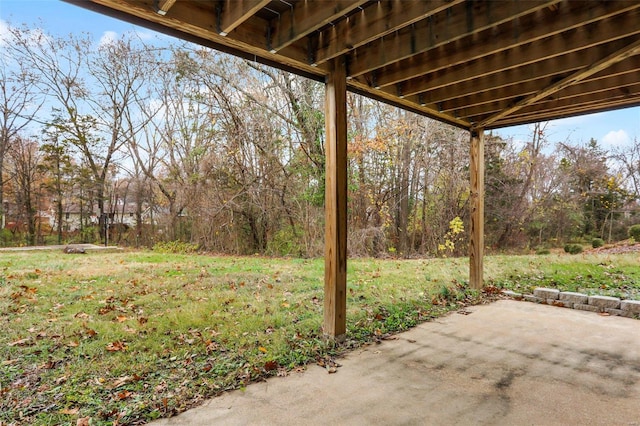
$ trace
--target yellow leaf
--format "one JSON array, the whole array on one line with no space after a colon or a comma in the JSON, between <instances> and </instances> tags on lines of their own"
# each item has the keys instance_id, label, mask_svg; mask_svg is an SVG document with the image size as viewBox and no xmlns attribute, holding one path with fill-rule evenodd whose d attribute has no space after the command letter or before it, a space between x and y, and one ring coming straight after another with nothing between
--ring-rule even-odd
<instances>
[{"instance_id":1,"label":"yellow leaf","mask_svg":"<svg viewBox=\"0 0 640 426\"><path fill-rule=\"evenodd\" d=\"M79 411L79 409L77 408L67 408L60 410L61 415L62 414L71 415L76 415Z\"/></svg>"},{"instance_id":2,"label":"yellow leaf","mask_svg":"<svg viewBox=\"0 0 640 426\"><path fill-rule=\"evenodd\" d=\"M263 353L267 353L267 349L264 347L260 346L259 349L259 351Z\"/></svg>"}]
</instances>

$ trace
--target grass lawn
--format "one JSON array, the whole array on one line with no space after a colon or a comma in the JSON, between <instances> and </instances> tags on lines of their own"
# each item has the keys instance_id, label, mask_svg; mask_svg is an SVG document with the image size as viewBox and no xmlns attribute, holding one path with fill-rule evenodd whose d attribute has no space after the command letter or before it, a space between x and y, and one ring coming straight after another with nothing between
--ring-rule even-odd
<instances>
[{"instance_id":1,"label":"grass lawn","mask_svg":"<svg viewBox=\"0 0 640 426\"><path fill-rule=\"evenodd\" d=\"M391 260L355 259L348 262L348 340L338 346L322 339L323 260L164 254L142 251L66 255L56 252L0 252L0 320L3 332L0 336L0 424L83 424L139 424L180 412L207 398L269 376L284 375L307 364L336 354L482 300L480 293L466 289L467 259ZM492 256L485 259L485 274L488 284L520 290L540 285L640 299L640 261L638 253L615 255Z\"/></svg>"}]
</instances>

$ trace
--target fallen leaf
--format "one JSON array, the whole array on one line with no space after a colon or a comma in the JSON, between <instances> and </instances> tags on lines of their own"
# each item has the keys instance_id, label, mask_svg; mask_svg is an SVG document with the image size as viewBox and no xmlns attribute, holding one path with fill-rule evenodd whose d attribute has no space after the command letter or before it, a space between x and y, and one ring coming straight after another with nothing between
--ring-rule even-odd
<instances>
[{"instance_id":1,"label":"fallen leaf","mask_svg":"<svg viewBox=\"0 0 640 426\"><path fill-rule=\"evenodd\" d=\"M131 391L125 390L124 391L118 392L116 396L116 399L119 400L123 400L128 398L132 396L133 393Z\"/></svg>"},{"instance_id":2,"label":"fallen leaf","mask_svg":"<svg viewBox=\"0 0 640 426\"><path fill-rule=\"evenodd\" d=\"M264 365L265 372L266 371L272 371L278 369L278 364L276 361L272 360L271 361L267 361Z\"/></svg>"},{"instance_id":3,"label":"fallen leaf","mask_svg":"<svg viewBox=\"0 0 640 426\"><path fill-rule=\"evenodd\" d=\"M6 360L2 361L2 365L5 366L13 365L14 364L18 362L18 359L12 359L10 360Z\"/></svg>"},{"instance_id":4,"label":"fallen leaf","mask_svg":"<svg viewBox=\"0 0 640 426\"><path fill-rule=\"evenodd\" d=\"M599 315L602 316L610 316L610 313L604 312L600 312Z\"/></svg>"},{"instance_id":5,"label":"fallen leaf","mask_svg":"<svg viewBox=\"0 0 640 426\"><path fill-rule=\"evenodd\" d=\"M111 352L120 351L125 351L127 348L126 343L125 343L121 341L116 341L110 343L106 345L106 350Z\"/></svg>"},{"instance_id":6,"label":"fallen leaf","mask_svg":"<svg viewBox=\"0 0 640 426\"><path fill-rule=\"evenodd\" d=\"M127 320L127 317L123 315L118 315L120 316L117 316L115 320L119 323L121 323Z\"/></svg>"},{"instance_id":7,"label":"fallen leaf","mask_svg":"<svg viewBox=\"0 0 640 426\"><path fill-rule=\"evenodd\" d=\"M79 312L74 315L75 319L76 318L86 319L90 317L89 314L88 314L84 312Z\"/></svg>"},{"instance_id":8,"label":"fallen leaf","mask_svg":"<svg viewBox=\"0 0 640 426\"><path fill-rule=\"evenodd\" d=\"M21 339L10 343L7 345L11 347L16 346L25 346L27 345L31 342L31 338L29 337Z\"/></svg>"},{"instance_id":9,"label":"fallen leaf","mask_svg":"<svg viewBox=\"0 0 640 426\"><path fill-rule=\"evenodd\" d=\"M260 352L265 353L267 353L267 349L264 347L261 346L258 348Z\"/></svg>"},{"instance_id":10,"label":"fallen leaf","mask_svg":"<svg viewBox=\"0 0 640 426\"><path fill-rule=\"evenodd\" d=\"M98 334L97 333L95 330L88 328L85 331L86 335L90 337L93 337Z\"/></svg>"},{"instance_id":11,"label":"fallen leaf","mask_svg":"<svg viewBox=\"0 0 640 426\"><path fill-rule=\"evenodd\" d=\"M80 344L76 341L71 341L67 343L66 346L71 347L78 347L79 345Z\"/></svg>"},{"instance_id":12,"label":"fallen leaf","mask_svg":"<svg viewBox=\"0 0 640 426\"><path fill-rule=\"evenodd\" d=\"M79 409L77 408L67 408L60 410L61 415L62 414L71 415L76 415L79 411Z\"/></svg>"},{"instance_id":13,"label":"fallen leaf","mask_svg":"<svg viewBox=\"0 0 640 426\"><path fill-rule=\"evenodd\" d=\"M111 385L110 387L111 389L115 389L119 387L132 381L134 379L130 376L122 376L114 381Z\"/></svg>"},{"instance_id":14,"label":"fallen leaf","mask_svg":"<svg viewBox=\"0 0 640 426\"><path fill-rule=\"evenodd\" d=\"M82 418L78 418L77 421L76 426L89 426L90 424L90 417L84 417Z\"/></svg>"}]
</instances>

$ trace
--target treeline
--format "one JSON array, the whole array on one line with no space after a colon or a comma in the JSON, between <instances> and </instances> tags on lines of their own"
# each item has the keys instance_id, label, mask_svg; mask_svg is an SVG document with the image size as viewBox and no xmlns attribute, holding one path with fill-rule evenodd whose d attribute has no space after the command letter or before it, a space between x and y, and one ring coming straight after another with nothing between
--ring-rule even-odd
<instances>
[{"instance_id":1,"label":"treeline","mask_svg":"<svg viewBox=\"0 0 640 426\"><path fill-rule=\"evenodd\" d=\"M0 207L2 245L104 241L106 236L118 244L150 246L163 241L184 241L220 253L313 256L322 255L324 235L324 148L323 87L320 83L192 45L172 45L144 42L131 35L99 43L87 36L56 37L33 28L11 26L3 41L1 78ZM353 256L449 256L467 253L469 134L464 131L349 93L348 188L349 253ZM614 152L604 152L595 139L586 144L550 142L544 124L538 124L526 142L507 141L489 133L486 139L486 230L488 247L500 250L559 245L569 240L597 238L625 239L628 225L637 221L637 201L640 194L640 142Z\"/></svg>"}]
</instances>

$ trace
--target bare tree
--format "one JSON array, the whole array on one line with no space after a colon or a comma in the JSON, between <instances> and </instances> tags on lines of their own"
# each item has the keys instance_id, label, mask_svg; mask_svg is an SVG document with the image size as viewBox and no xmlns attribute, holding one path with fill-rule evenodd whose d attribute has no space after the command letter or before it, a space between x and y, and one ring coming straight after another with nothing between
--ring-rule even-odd
<instances>
[{"instance_id":1,"label":"bare tree","mask_svg":"<svg viewBox=\"0 0 640 426\"><path fill-rule=\"evenodd\" d=\"M3 48L0 51L0 59L3 63L0 67L0 230L4 227L5 220L4 203L4 169L5 157L12 142L18 138L19 133L33 123L43 103L43 96L37 87L38 77L27 65L12 55L15 51ZM32 33L27 28L12 28L0 42L9 46L13 44L15 37L22 39L31 37Z\"/></svg>"},{"instance_id":2,"label":"bare tree","mask_svg":"<svg viewBox=\"0 0 640 426\"><path fill-rule=\"evenodd\" d=\"M41 166L42 155L37 142L32 140L27 140L19 137L14 139L8 152L9 164L9 173L13 181L13 193L15 202L19 209L21 222L26 224L27 237L26 242L29 245L35 245L37 240L37 217L39 212L40 204L43 200L44 178L44 171Z\"/></svg>"}]
</instances>

